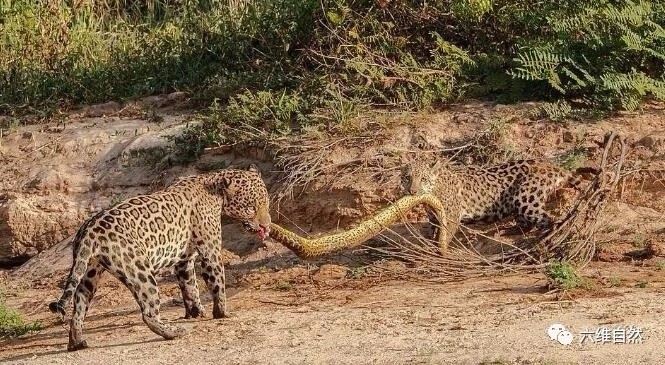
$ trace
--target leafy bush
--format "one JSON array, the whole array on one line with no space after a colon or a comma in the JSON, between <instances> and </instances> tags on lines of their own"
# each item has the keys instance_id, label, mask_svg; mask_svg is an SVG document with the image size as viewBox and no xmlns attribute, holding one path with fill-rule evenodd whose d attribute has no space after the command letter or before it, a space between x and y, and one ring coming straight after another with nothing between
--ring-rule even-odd
<instances>
[{"instance_id":1,"label":"leafy bush","mask_svg":"<svg viewBox=\"0 0 665 365\"><path fill-rule=\"evenodd\" d=\"M225 141L224 136L220 135L217 129L213 128L204 128L200 125L187 125L181 134L168 137L172 143L172 147L168 154L168 158L165 160L163 159L157 163L155 167L159 169L166 167L164 163L168 165L175 164L186 164L195 161L202 153L206 146L217 144Z\"/></svg>"},{"instance_id":2,"label":"leafy bush","mask_svg":"<svg viewBox=\"0 0 665 365\"><path fill-rule=\"evenodd\" d=\"M550 287L555 289L568 290L579 288L588 288L591 286L589 282L580 277L573 266L569 262L552 261L545 267L545 274L548 279Z\"/></svg>"},{"instance_id":3,"label":"leafy bush","mask_svg":"<svg viewBox=\"0 0 665 365\"><path fill-rule=\"evenodd\" d=\"M313 126L326 126L329 130L356 117L367 108L423 109L467 97L489 97L505 100L539 99L551 102L545 113L562 120L585 108L601 110L636 109L645 98L665 99L664 61L665 57L665 0L603 1L556 0L545 2L533 0L438 0L430 3L417 0L249 0L243 1L201 0L187 1L167 0L140 2L99 0L34 2L25 0L0 0L0 112L22 112L181 90L189 91L203 104L217 100L217 110L203 127L227 135L226 128L243 126L279 134L288 133Z\"/></svg>"},{"instance_id":4,"label":"leafy bush","mask_svg":"<svg viewBox=\"0 0 665 365\"><path fill-rule=\"evenodd\" d=\"M569 98L583 98L585 102L597 107L612 109L636 109L647 94L660 99L665 98L665 83L663 79L663 62L665 58L665 30L662 26L662 13L665 9L664 3L656 1L629 1L621 2L602 0L598 1L556 1L547 3L540 12L539 22L545 31L534 37L526 37L518 42L519 50L514 60L518 64L509 72L514 77L531 81L546 81L550 88Z\"/></svg>"},{"instance_id":5,"label":"leafy bush","mask_svg":"<svg viewBox=\"0 0 665 365\"><path fill-rule=\"evenodd\" d=\"M230 1L202 0L186 1L166 0L142 2L132 1L86 0L74 2L59 0L52 1L0 0L0 111L11 112L66 106L78 103L91 103L183 89L199 92L201 87L212 87L229 79L238 87L261 86L274 75L264 72L258 77L249 77L252 70L272 67L286 57L311 24L315 2L294 0L253 1L241 9L233 9Z\"/></svg>"},{"instance_id":6,"label":"leafy bush","mask_svg":"<svg viewBox=\"0 0 665 365\"><path fill-rule=\"evenodd\" d=\"M543 106L544 115L556 120L585 115L594 115L583 110L606 111L637 108L646 96L664 100L663 65L663 12L659 12L665 2L657 1L626 2L561 0L549 2L528 1L452 0L423 4L417 1L393 1L378 7L374 1L351 1L333 0L324 2L309 39L293 64L301 72L287 71L289 81L268 90L246 90L232 99L228 106L220 105L221 111L211 128L248 125L266 131L288 133L300 126L323 125L331 129L354 118L367 107L380 108L421 109L466 97L495 97L506 100L539 99L551 101Z\"/></svg>"},{"instance_id":7,"label":"leafy bush","mask_svg":"<svg viewBox=\"0 0 665 365\"><path fill-rule=\"evenodd\" d=\"M18 337L30 332L39 332L42 328L41 324L37 323L25 323L19 314L6 306L4 302L2 293L0 291L0 339Z\"/></svg>"}]
</instances>

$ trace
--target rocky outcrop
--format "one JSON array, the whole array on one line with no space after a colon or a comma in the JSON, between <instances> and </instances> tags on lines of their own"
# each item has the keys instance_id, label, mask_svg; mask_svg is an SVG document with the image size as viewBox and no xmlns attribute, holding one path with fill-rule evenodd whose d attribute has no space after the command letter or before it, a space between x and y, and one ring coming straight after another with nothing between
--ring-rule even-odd
<instances>
[{"instance_id":1,"label":"rocky outcrop","mask_svg":"<svg viewBox=\"0 0 665 365\"><path fill-rule=\"evenodd\" d=\"M15 263L33 255L59 242L74 232L88 213L88 209L79 206L65 196L61 195L31 196L20 194L10 194L0 205L0 263L9 264Z\"/></svg>"},{"instance_id":2,"label":"rocky outcrop","mask_svg":"<svg viewBox=\"0 0 665 365\"><path fill-rule=\"evenodd\" d=\"M69 122L65 127L58 125L27 126L2 137L0 145L0 267L16 265L60 242L72 234L90 214L106 207L115 200L149 191L163 184L162 176L156 173L150 157L167 155L169 143L167 135L181 133L185 117L170 116L159 125L147 120L116 117L83 119ZM182 167L171 173L177 175L184 172Z\"/></svg>"}]
</instances>

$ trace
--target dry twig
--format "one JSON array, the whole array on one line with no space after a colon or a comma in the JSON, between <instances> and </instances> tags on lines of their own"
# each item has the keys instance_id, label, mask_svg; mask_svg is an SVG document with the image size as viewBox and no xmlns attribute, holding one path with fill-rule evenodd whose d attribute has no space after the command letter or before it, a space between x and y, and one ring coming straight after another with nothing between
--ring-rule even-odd
<instances>
[{"instance_id":1,"label":"dry twig","mask_svg":"<svg viewBox=\"0 0 665 365\"><path fill-rule=\"evenodd\" d=\"M556 222L551 229L534 238L525 238L513 244L492 238L464 227L462 231L465 237L458 239L445 256L440 255L435 243L424 237L414 225L405 222L407 234L400 234L392 230L381 235L381 240L386 244L369 248L374 251L389 258L398 259L406 263L408 268L405 272L401 267L398 273L392 266L377 267L379 273L391 272L403 276L416 276L420 279L449 280L457 278L493 274L510 271L529 271L542 269L550 259L564 260L575 263L581 266L585 265L593 258L596 248L594 237L598 229L597 217L601 214L610 196L615 192L622 173L626 151L626 146L623 139L614 133L610 133L605 136L603 152L599 172L585 190L580 194L562 219ZM491 242L498 249L500 253L484 253L476 247L480 239Z\"/></svg>"}]
</instances>

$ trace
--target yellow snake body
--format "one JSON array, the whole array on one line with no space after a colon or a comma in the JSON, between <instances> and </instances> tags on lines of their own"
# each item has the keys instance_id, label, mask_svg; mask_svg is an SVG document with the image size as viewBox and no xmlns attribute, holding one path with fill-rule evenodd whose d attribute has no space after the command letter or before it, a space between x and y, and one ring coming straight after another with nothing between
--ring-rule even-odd
<instances>
[{"instance_id":1,"label":"yellow snake body","mask_svg":"<svg viewBox=\"0 0 665 365\"><path fill-rule=\"evenodd\" d=\"M440 200L432 194L427 193L423 194L404 196L389 206L383 209L373 216L365 220L348 230L338 233L312 238L302 237L272 222L270 236L296 253L300 258L312 258L357 246L379 234L383 229L403 218L407 212L420 204L427 204L439 217L439 221L443 222L444 210ZM445 243L440 242L440 251L445 252L447 248Z\"/></svg>"}]
</instances>

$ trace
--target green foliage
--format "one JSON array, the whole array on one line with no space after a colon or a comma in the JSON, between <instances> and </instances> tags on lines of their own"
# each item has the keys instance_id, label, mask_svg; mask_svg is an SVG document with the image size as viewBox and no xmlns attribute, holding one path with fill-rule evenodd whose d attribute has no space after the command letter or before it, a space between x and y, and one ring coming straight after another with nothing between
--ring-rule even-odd
<instances>
[{"instance_id":1,"label":"green foliage","mask_svg":"<svg viewBox=\"0 0 665 365\"><path fill-rule=\"evenodd\" d=\"M636 109L646 95L662 100L665 95L665 84L663 80L663 63L665 59L665 32L662 16L665 5L662 1L631 1L619 2L603 0L599 1L559 1L551 2L533 14L546 30L535 37L526 37L518 41L519 50L514 59L517 65L509 72L513 77L530 81L544 81L554 91L567 98L581 98L586 103L595 107L610 109Z\"/></svg>"},{"instance_id":2,"label":"green foliage","mask_svg":"<svg viewBox=\"0 0 665 365\"><path fill-rule=\"evenodd\" d=\"M228 1L214 0L175 1L169 0L140 2L132 1L86 0L74 2L59 0L52 1L0 0L0 111L30 111L34 108L46 108L132 97L181 89L197 92L203 88L213 88L231 78L235 88L262 83L265 73L258 78L244 77L253 70L271 67L286 56L309 31L316 2L292 0L253 1L236 10Z\"/></svg>"},{"instance_id":3,"label":"green foliage","mask_svg":"<svg viewBox=\"0 0 665 365\"><path fill-rule=\"evenodd\" d=\"M645 98L665 99L664 63L665 59L665 0L602 1L557 0L545 2L533 0L442 0L431 2L404 0L381 2L370 0L271 0L249 1L206 0L114 1L105 0L55 1L0 0L0 112L21 114L47 111L80 103L91 103L182 90L192 93L194 101L213 106L202 126L190 130L182 139L184 162L196 157L206 144L233 139L239 134L280 135L310 128L347 129L368 108L419 110L469 97L490 97L505 101L537 99L548 101L542 111L553 120L564 120L584 109L609 110L638 108Z\"/></svg>"},{"instance_id":4,"label":"green foliage","mask_svg":"<svg viewBox=\"0 0 665 365\"><path fill-rule=\"evenodd\" d=\"M577 273L575 269L571 264L566 262L552 261L546 267L545 272L551 287L563 290L575 289L584 285L583 281Z\"/></svg>"},{"instance_id":5,"label":"green foliage","mask_svg":"<svg viewBox=\"0 0 665 365\"><path fill-rule=\"evenodd\" d=\"M225 111L222 114L220 119L225 121L226 124L240 126L247 125L262 130L274 131L281 134L288 134L293 129L297 129L307 123L308 119L306 115L310 110L308 99L303 98L298 92L288 92L284 90L280 92L276 91L263 91L253 92L247 91L230 99Z\"/></svg>"},{"instance_id":6,"label":"green foliage","mask_svg":"<svg viewBox=\"0 0 665 365\"><path fill-rule=\"evenodd\" d=\"M579 168L584 161L586 157L586 151L582 148L576 147L569 151L565 154L559 159L561 165L565 170L573 171Z\"/></svg>"},{"instance_id":7,"label":"green foliage","mask_svg":"<svg viewBox=\"0 0 665 365\"><path fill-rule=\"evenodd\" d=\"M571 105L567 101L563 100L559 100L551 103L545 103L541 106L541 110L545 116L554 121L562 121L570 117L573 113L573 109Z\"/></svg>"},{"instance_id":8,"label":"green foliage","mask_svg":"<svg viewBox=\"0 0 665 365\"><path fill-rule=\"evenodd\" d=\"M23 124L19 118L8 118L4 120L0 120L0 135L9 135L17 131Z\"/></svg>"},{"instance_id":9,"label":"green foliage","mask_svg":"<svg viewBox=\"0 0 665 365\"><path fill-rule=\"evenodd\" d=\"M324 71L320 80L326 90L322 95L330 95L336 98L340 95L349 100L378 107L397 107L409 109L421 109L437 103L453 100L458 94L456 90L457 78L464 68L475 63L467 52L436 32L436 27L425 27L416 31L410 23L417 20L412 11L417 9L395 6L388 11L381 11L363 2L330 1L326 12L328 22L314 30L313 40L307 53L308 60Z\"/></svg>"},{"instance_id":10,"label":"green foliage","mask_svg":"<svg viewBox=\"0 0 665 365\"><path fill-rule=\"evenodd\" d=\"M39 332L42 328L41 323L25 323L19 313L7 307L4 301L4 294L0 291L0 339L11 338L15 338L31 332Z\"/></svg>"},{"instance_id":11,"label":"green foliage","mask_svg":"<svg viewBox=\"0 0 665 365\"><path fill-rule=\"evenodd\" d=\"M109 207L113 207L115 206L124 200L125 198L123 194L115 194L111 199L109 203Z\"/></svg>"},{"instance_id":12,"label":"green foliage","mask_svg":"<svg viewBox=\"0 0 665 365\"><path fill-rule=\"evenodd\" d=\"M492 9L493 1L491 0L451 0L451 9L455 17L463 20L472 21L479 21L486 14Z\"/></svg>"},{"instance_id":13,"label":"green foliage","mask_svg":"<svg viewBox=\"0 0 665 365\"><path fill-rule=\"evenodd\" d=\"M160 162L168 164L184 164L192 162L198 159L205 147L212 145L219 144L225 141L225 137L220 134L218 129L214 128L205 128L201 125L188 125L181 134L166 137L173 143L169 152L169 156L166 160ZM167 167L165 166L155 166L158 168Z\"/></svg>"}]
</instances>

